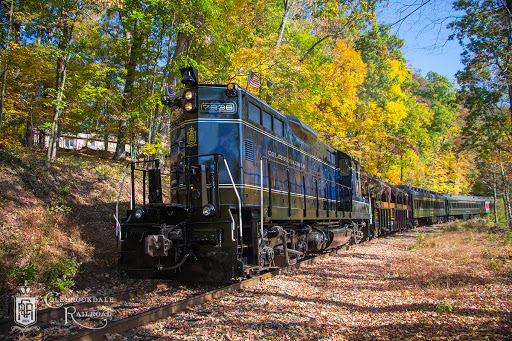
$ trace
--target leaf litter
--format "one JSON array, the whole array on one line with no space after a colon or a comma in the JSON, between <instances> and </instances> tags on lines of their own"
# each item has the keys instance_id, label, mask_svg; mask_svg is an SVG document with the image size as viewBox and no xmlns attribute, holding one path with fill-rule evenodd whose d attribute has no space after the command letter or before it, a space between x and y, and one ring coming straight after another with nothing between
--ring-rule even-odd
<instances>
[{"instance_id":1,"label":"leaf litter","mask_svg":"<svg viewBox=\"0 0 512 341\"><path fill-rule=\"evenodd\" d=\"M285 274L269 279L254 286L200 305L152 324L137 328L124 336L116 335L112 339L148 340L153 339L186 340L442 340L509 340L512 333L512 277L510 272L489 271L487 267L476 266L470 262L462 264L449 253L445 252L414 250L409 249L419 234L437 232L443 227L435 226L413 230L368 242Z\"/></svg>"}]
</instances>

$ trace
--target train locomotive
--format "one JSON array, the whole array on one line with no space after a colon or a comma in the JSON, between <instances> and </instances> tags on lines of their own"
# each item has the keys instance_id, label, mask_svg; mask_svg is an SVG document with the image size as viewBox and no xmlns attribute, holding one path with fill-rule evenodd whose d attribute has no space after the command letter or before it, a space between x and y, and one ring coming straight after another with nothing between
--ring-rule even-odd
<instances>
[{"instance_id":1,"label":"train locomotive","mask_svg":"<svg viewBox=\"0 0 512 341\"><path fill-rule=\"evenodd\" d=\"M321 252L350 243L357 243L378 235L408 228L425 219L416 203L424 192L410 187L392 186L360 172L358 163L348 155L332 148L319 140L316 132L295 117L284 115L236 84L199 84L197 69L190 67L181 70L184 90L174 96L164 95L161 102L176 111L175 123L170 133L170 167L166 170L158 160L128 163L125 177L129 174L131 195L130 206L122 220L116 210L116 231L119 239L120 259L129 276L148 278L174 278L196 281L222 282L254 275L271 268L293 264L312 252ZM451 213L460 213L448 202L467 199L443 197L444 212L433 212L447 219ZM487 199L478 197L476 210L481 214Z\"/></svg>"}]
</instances>

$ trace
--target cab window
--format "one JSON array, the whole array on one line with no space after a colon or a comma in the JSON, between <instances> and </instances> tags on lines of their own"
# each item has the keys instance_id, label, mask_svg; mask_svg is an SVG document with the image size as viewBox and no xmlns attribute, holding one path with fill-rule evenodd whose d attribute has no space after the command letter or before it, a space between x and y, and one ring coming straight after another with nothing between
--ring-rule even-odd
<instances>
[{"instance_id":1,"label":"cab window","mask_svg":"<svg viewBox=\"0 0 512 341\"><path fill-rule=\"evenodd\" d=\"M253 104L249 102L248 105L249 116L249 120L250 120L256 123L261 124L261 116L260 112L261 112L260 108Z\"/></svg>"},{"instance_id":2,"label":"cab window","mask_svg":"<svg viewBox=\"0 0 512 341\"><path fill-rule=\"evenodd\" d=\"M280 134L278 135L284 136L283 122L280 120L274 117L273 125L273 129L276 134Z\"/></svg>"},{"instance_id":3,"label":"cab window","mask_svg":"<svg viewBox=\"0 0 512 341\"><path fill-rule=\"evenodd\" d=\"M266 128L270 130L272 130L272 117L270 114L265 111L263 111L262 114L262 125Z\"/></svg>"}]
</instances>

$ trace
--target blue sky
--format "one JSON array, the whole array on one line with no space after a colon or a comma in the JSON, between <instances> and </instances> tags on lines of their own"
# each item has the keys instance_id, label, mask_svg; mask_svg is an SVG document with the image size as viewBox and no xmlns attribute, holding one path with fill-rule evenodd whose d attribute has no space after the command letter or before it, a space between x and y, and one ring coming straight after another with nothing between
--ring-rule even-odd
<instances>
[{"instance_id":1,"label":"blue sky","mask_svg":"<svg viewBox=\"0 0 512 341\"><path fill-rule=\"evenodd\" d=\"M464 68L459 59L462 49L457 40L448 41L448 36L453 32L445 27L459 14L452 9L452 0L432 0L411 14L414 9L418 8L418 4L425 2L424 0L407 1L390 1L379 4L377 12L378 23L392 24L407 16L401 23L392 26L391 33L396 35L405 40L405 44L401 50L411 69L419 71L424 76L431 70L447 77L456 84L455 73Z\"/></svg>"}]
</instances>

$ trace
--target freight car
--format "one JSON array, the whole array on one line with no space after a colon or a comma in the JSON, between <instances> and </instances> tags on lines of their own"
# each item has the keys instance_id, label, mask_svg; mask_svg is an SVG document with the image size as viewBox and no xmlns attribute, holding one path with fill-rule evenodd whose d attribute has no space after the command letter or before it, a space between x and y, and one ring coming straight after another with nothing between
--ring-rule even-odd
<instances>
[{"instance_id":1,"label":"freight car","mask_svg":"<svg viewBox=\"0 0 512 341\"><path fill-rule=\"evenodd\" d=\"M249 276L274 267L292 264L305 257L308 252L319 252L368 239L372 237L410 227L416 211L411 208L411 192L361 174L358 163L348 155L332 148L318 139L316 132L294 117L284 115L236 84L199 84L197 70L193 68L181 69L185 89L175 96L164 95L161 102L176 112L175 125L170 133L170 167L165 171L158 160L128 163L126 175L130 176L131 201L125 218L119 219L119 201L116 211L116 230L120 243L121 260L129 275L140 277L175 277L195 281L222 281Z\"/></svg>"}]
</instances>

